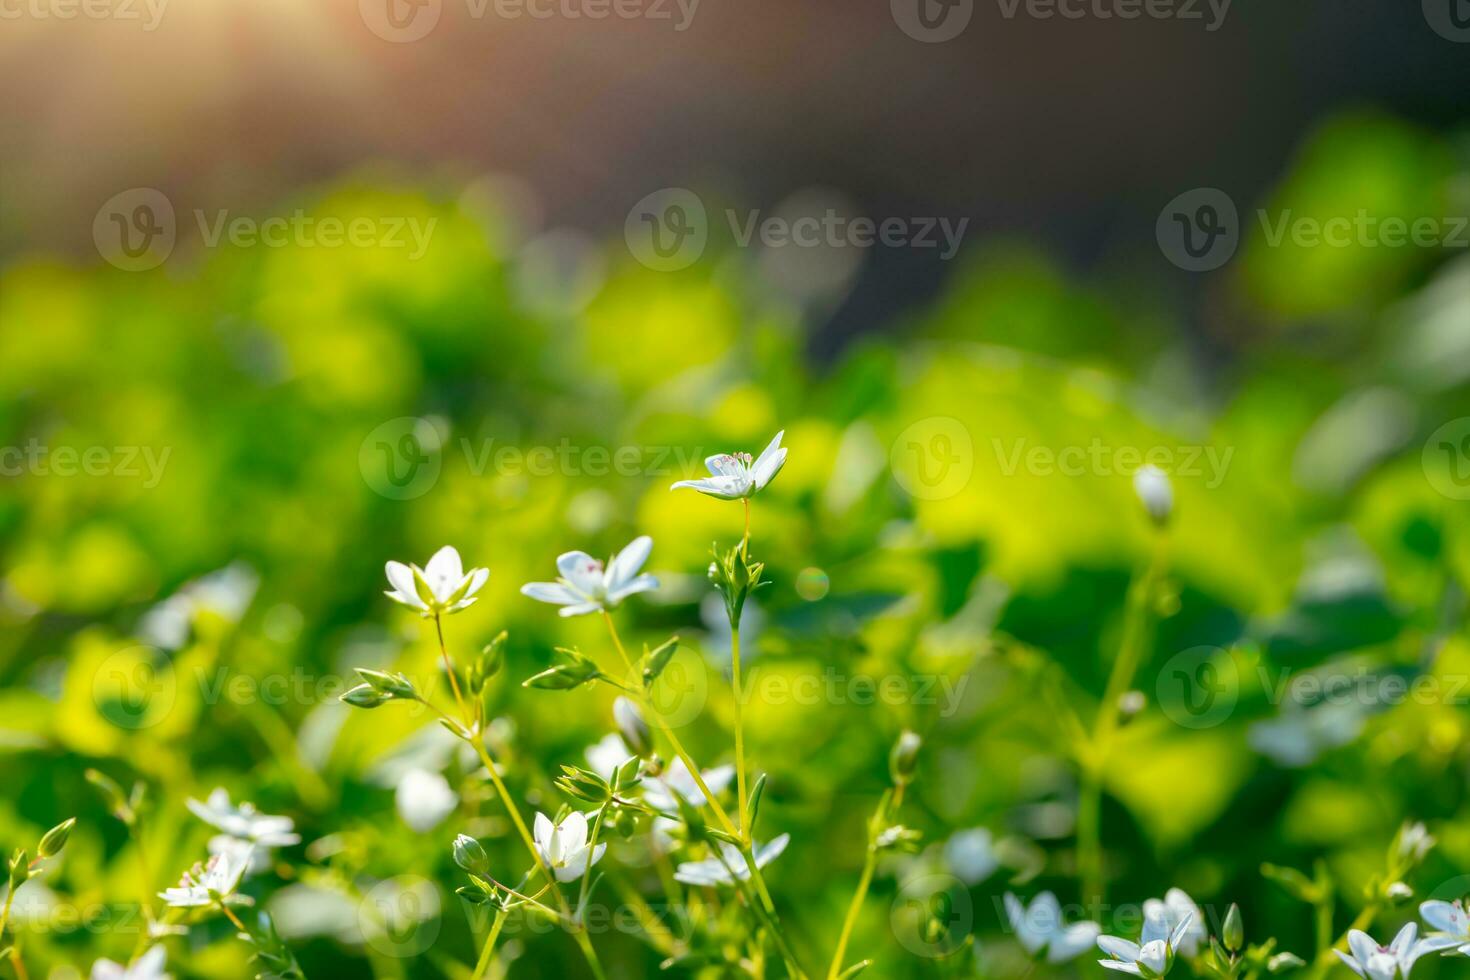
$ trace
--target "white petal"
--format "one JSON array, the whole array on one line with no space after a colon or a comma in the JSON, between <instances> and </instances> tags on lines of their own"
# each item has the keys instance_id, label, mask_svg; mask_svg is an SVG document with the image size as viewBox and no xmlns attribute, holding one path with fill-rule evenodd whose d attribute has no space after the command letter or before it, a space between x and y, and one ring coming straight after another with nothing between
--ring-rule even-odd
<instances>
[{"instance_id":1,"label":"white petal","mask_svg":"<svg viewBox=\"0 0 1470 980\"><path fill-rule=\"evenodd\" d=\"M598 611L603 608L602 605L596 602L582 602L577 604L564 606L557 613L562 617L570 617Z\"/></svg>"},{"instance_id":2,"label":"white petal","mask_svg":"<svg viewBox=\"0 0 1470 980\"><path fill-rule=\"evenodd\" d=\"M588 829L588 823L584 813L573 810L562 822L559 829L568 850L585 847L587 843Z\"/></svg>"},{"instance_id":3,"label":"white petal","mask_svg":"<svg viewBox=\"0 0 1470 980\"><path fill-rule=\"evenodd\" d=\"M1337 948L1332 950L1341 960L1345 964L1360 976L1364 976L1364 969L1356 960Z\"/></svg>"},{"instance_id":4,"label":"white petal","mask_svg":"<svg viewBox=\"0 0 1470 980\"><path fill-rule=\"evenodd\" d=\"M1061 963L1074 958L1093 946L1100 932L1100 925L1091 921L1077 923L1066 927L1058 934L1054 936L1048 946L1047 955L1048 962Z\"/></svg>"},{"instance_id":5,"label":"white petal","mask_svg":"<svg viewBox=\"0 0 1470 980\"><path fill-rule=\"evenodd\" d=\"M437 551L430 559L424 570L424 577L429 583L436 597L442 601L447 599L458 589L464 578L462 562L459 554L454 547L446 545Z\"/></svg>"},{"instance_id":6,"label":"white petal","mask_svg":"<svg viewBox=\"0 0 1470 980\"><path fill-rule=\"evenodd\" d=\"M787 450L783 448L773 448L782 436L778 433L777 437L752 467L751 475L757 489L762 489L776 476L784 465L787 457Z\"/></svg>"},{"instance_id":7,"label":"white petal","mask_svg":"<svg viewBox=\"0 0 1470 980\"><path fill-rule=\"evenodd\" d=\"M763 868L782 854L790 842L790 834L784 833L768 842L765 846L757 848L756 857L757 868Z\"/></svg>"},{"instance_id":8,"label":"white petal","mask_svg":"<svg viewBox=\"0 0 1470 980\"><path fill-rule=\"evenodd\" d=\"M1141 952L1140 947L1136 944L1124 938L1110 935L1101 935L1096 940L1097 946L1105 952L1117 959L1131 961L1137 960Z\"/></svg>"},{"instance_id":9,"label":"white petal","mask_svg":"<svg viewBox=\"0 0 1470 980\"><path fill-rule=\"evenodd\" d=\"M538 811L534 819L533 834L533 839L545 856L548 850L549 844L555 828L551 821L545 814Z\"/></svg>"},{"instance_id":10,"label":"white petal","mask_svg":"<svg viewBox=\"0 0 1470 980\"><path fill-rule=\"evenodd\" d=\"M604 580L605 586L608 592L621 587L635 577L646 561L651 551L653 542L651 537L644 535L636 538L612 559L608 566Z\"/></svg>"},{"instance_id":11,"label":"white petal","mask_svg":"<svg viewBox=\"0 0 1470 980\"><path fill-rule=\"evenodd\" d=\"M747 489L745 481L741 477L718 476L705 479L680 481L673 484L670 489L691 488L705 494L721 499L731 500L743 498Z\"/></svg>"},{"instance_id":12,"label":"white petal","mask_svg":"<svg viewBox=\"0 0 1470 980\"><path fill-rule=\"evenodd\" d=\"M551 583L540 582L524 584L520 590L522 594L539 601L549 603L563 605L579 603L583 600L560 583Z\"/></svg>"},{"instance_id":13,"label":"white petal","mask_svg":"<svg viewBox=\"0 0 1470 980\"><path fill-rule=\"evenodd\" d=\"M490 571L486 568L478 568L471 571L470 576L470 584L465 593L465 599L473 596L482 588L488 579Z\"/></svg>"},{"instance_id":14,"label":"white petal","mask_svg":"<svg viewBox=\"0 0 1470 980\"><path fill-rule=\"evenodd\" d=\"M619 588L608 593L607 598L608 603L615 605L631 595L656 589L661 585L658 579L652 575L645 573L634 578Z\"/></svg>"},{"instance_id":15,"label":"white petal","mask_svg":"<svg viewBox=\"0 0 1470 980\"><path fill-rule=\"evenodd\" d=\"M1135 962L1126 962L1115 960L1099 960L1100 965L1104 968L1135 975L1141 975L1141 971Z\"/></svg>"},{"instance_id":16,"label":"white petal","mask_svg":"<svg viewBox=\"0 0 1470 980\"><path fill-rule=\"evenodd\" d=\"M1420 904L1420 916L1432 927L1456 935L1462 935L1464 930L1464 914L1454 903L1438 900L1429 900Z\"/></svg>"},{"instance_id":17,"label":"white petal","mask_svg":"<svg viewBox=\"0 0 1470 980\"><path fill-rule=\"evenodd\" d=\"M394 587L394 591L386 593L389 597L399 602L421 610L426 610L427 606L418 595L412 570L408 566L396 561L388 561L385 566L385 572L389 581Z\"/></svg>"},{"instance_id":18,"label":"white petal","mask_svg":"<svg viewBox=\"0 0 1470 980\"><path fill-rule=\"evenodd\" d=\"M1349 930L1348 937L1348 944L1354 958L1365 965L1378 950L1378 943L1361 930Z\"/></svg>"},{"instance_id":19,"label":"white petal","mask_svg":"<svg viewBox=\"0 0 1470 980\"><path fill-rule=\"evenodd\" d=\"M722 453L705 458L705 464L711 475L716 477L729 476L743 476L744 468L739 459L732 454Z\"/></svg>"},{"instance_id":20,"label":"white petal","mask_svg":"<svg viewBox=\"0 0 1470 980\"><path fill-rule=\"evenodd\" d=\"M597 594L602 584L602 564L583 551L571 551L558 556L556 564L562 577L574 589L589 597Z\"/></svg>"}]
</instances>

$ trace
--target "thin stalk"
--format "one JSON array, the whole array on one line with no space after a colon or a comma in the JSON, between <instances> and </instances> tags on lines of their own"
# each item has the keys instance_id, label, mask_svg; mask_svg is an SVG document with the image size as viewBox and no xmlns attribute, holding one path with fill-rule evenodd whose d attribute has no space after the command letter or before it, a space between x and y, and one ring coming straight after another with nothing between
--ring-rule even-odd
<instances>
[{"instance_id":1,"label":"thin stalk","mask_svg":"<svg viewBox=\"0 0 1470 980\"><path fill-rule=\"evenodd\" d=\"M1167 538L1158 533L1148 565L1131 587L1125 611L1124 631L1095 721L1089 746L1082 758L1077 831L1078 853L1077 863L1084 904L1101 903L1105 896L1103 876L1100 825L1102 780L1113 736L1118 728L1119 703L1124 693L1130 689L1146 648L1150 602L1165 565Z\"/></svg>"},{"instance_id":2,"label":"thin stalk","mask_svg":"<svg viewBox=\"0 0 1470 980\"><path fill-rule=\"evenodd\" d=\"M585 931L578 929L572 933L582 951L590 969L597 980L607 980L594 947Z\"/></svg>"},{"instance_id":3,"label":"thin stalk","mask_svg":"<svg viewBox=\"0 0 1470 980\"><path fill-rule=\"evenodd\" d=\"M459 687L453 663L448 653L443 630L441 614L435 612L434 621L442 659L450 682L454 697L460 713L468 725L473 721L467 709Z\"/></svg>"},{"instance_id":4,"label":"thin stalk","mask_svg":"<svg viewBox=\"0 0 1470 980\"><path fill-rule=\"evenodd\" d=\"M876 867L878 855L877 840L891 807L895 811L902 803L904 784L900 783L895 789L884 793L868 825L868 838L863 870L843 923L836 949L828 971L828 980L835 980L842 971L847 948L855 923L869 889Z\"/></svg>"},{"instance_id":5,"label":"thin stalk","mask_svg":"<svg viewBox=\"0 0 1470 980\"><path fill-rule=\"evenodd\" d=\"M497 941L508 914L503 908L498 910L482 949L481 953L472 973L472 980L482 980L486 975L492 960Z\"/></svg>"},{"instance_id":6,"label":"thin stalk","mask_svg":"<svg viewBox=\"0 0 1470 980\"><path fill-rule=\"evenodd\" d=\"M484 746L480 733L462 698L455 676L454 665L447 651L442 624L442 618L436 614L434 619L440 650L470 742L484 766L494 787L536 866L548 882L554 886L556 879L546 864L529 830ZM557 890L564 912L566 908L565 897ZM440 710L424 699L424 704L435 710Z\"/></svg>"},{"instance_id":7,"label":"thin stalk","mask_svg":"<svg viewBox=\"0 0 1470 980\"><path fill-rule=\"evenodd\" d=\"M580 927L585 923L585 906L588 896L593 868L592 855L596 853L596 843L608 806L604 804L597 811L588 840L589 853L587 865L582 877L576 909L576 917Z\"/></svg>"},{"instance_id":8,"label":"thin stalk","mask_svg":"<svg viewBox=\"0 0 1470 980\"><path fill-rule=\"evenodd\" d=\"M738 624L732 624L731 633L732 655L732 683L734 698L734 732L736 763L738 810L740 836L748 845L751 841L751 829L746 826L748 805L743 726L743 694L741 680L740 635Z\"/></svg>"},{"instance_id":9,"label":"thin stalk","mask_svg":"<svg viewBox=\"0 0 1470 980\"><path fill-rule=\"evenodd\" d=\"M726 859L722 849L717 843L711 845L711 849L732 880L737 890L744 899L747 906L754 912L776 944L786 964L790 976L799 980L805 980L806 976L787 941L778 922L761 901L750 893L748 882L734 870ZM749 863L753 876L756 870L752 859Z\"/></svg>"}]
</instances>

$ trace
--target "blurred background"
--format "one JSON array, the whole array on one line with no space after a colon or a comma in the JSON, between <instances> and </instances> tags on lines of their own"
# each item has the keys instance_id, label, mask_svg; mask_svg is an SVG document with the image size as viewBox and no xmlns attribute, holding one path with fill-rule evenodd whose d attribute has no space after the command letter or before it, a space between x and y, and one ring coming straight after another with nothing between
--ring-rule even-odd
<instances>
[{"instance_id":1,"label":"blurred background","mask_svg":"<svg viewBox=\"0 0 1470 980\"><path fill-rule=\"evenodd\" d=\"M769 694L747 707L752 761L772 777L761 823L794 839L768 876L804 959L825 961L861 866L865 819L885 785L887 748L905 726L927 745L905 816L926 849L883 863L852 945L877 977L930 976L962 959L992 977L1020 972L998 897L1050 889L1075 904L1078 777L1051 695L1091 719L1121 639L1125 594L1153 538L1129 480L1145 461L1171 473L1176 497L1166 593L1137 686L1145 700L1104 780L1108 907L1070 912L1105 921L1177 884L1212 914L1240 901L1249 935L1312 956L1312 911L1258 873L1262 862L1330 872L1340 931L1403 820L1425 820L1440 843L1413 886L1419 898L1469 892L1466 576L1470 571L1470 143L1464 122L1470 31L1454 2L1168 4L996 2L842 4L651 0L610 10L593 0L170 0L12 0L0 21L0 393L0 844L10 851L68 815L81 818L63 860L17 893L30 976L74 977L135 947L139 903L204 854L211 831L183 807L217 786L295 820L304 838L249 881L312 976L467 977L480 923L456 899L448 842L467 831L513 863L517 844L497 802L460 780L471 765L426 717L389 708L353 714L335 699L358 664L434 678L437 651L421 622L383 598L385 560L423 562L443 543L492 572L481 602L449 622L449 642L465 656L508 628L511 660L490 691L494 744L530 810L563 802L546 778L610 731L608 696L520 689L561 644L608 653L599 622L561 619L517 593L573 547L604 556L647 532L663 588L617 613L630 643L682 637L673 702L697 758L729 761L729 638L704 575L711 542L739 538L740 507L669 489L715 452L758 449L783 428L791 459L756 503L753 544L773 579L745 615L756 678L821 681L817 702ZM169 942L169 970L188 978L246 976L245 949L209 923ZM524 931L505 944L511 976L583 976L566 937ZM144 855L83 776L87 768L147 789ZM664 958L631 929L598 938L613 977L645 976ZM658 879L637 843L614 845L617 887L657 896ZM938 893L953 913L940 939L923 928ZM1408 920L1410 907L1378 910L1375 936ZM1087 959L1035 975L1101 975Z\"/></svg>"}]
</instances>

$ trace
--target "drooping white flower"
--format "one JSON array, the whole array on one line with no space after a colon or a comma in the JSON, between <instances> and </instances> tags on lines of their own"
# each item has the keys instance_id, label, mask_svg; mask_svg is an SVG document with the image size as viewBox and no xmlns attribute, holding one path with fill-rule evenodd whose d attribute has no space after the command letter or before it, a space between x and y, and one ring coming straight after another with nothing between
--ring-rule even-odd
<instances>
[{"instance_id":1,"label":"drooping white flower","mask_svg":"<svg viewBox=\"0 0 1470 980\"><path fill-rule=\"evenodd\" d=\"M678 803L675 794L696 807L705 806L708 801L683 759L676 758L660 776L646 778L643 782L645 802L657 809L672 811L677 809ZM711 792L718 794L728 787L735 777L734 766L725 765L701 771L701 776Z\"/></svg>"},{"instance_id":2,"label":"drooping white flower","mask_svg":"<svg viewBox=\"0 0 1470 980\"><path fill-rule=\"evenodd\" d=\"M127 967L110 960L102 959L95 962L90 973L90 980L171 980L171 976L163 971L165 959L165 948L160 945L152 947Z\"/></svg>"},{"instance_id":3,"label":"drooping white flower","mask_svg":"<svg viewBox=\"0 0 1470 980\"><path fill-rule=\"evenodd\" d=\"M787 456L787 450L779 446L785 430L777 434L757 458L753 459L749 453L720 454L708 457L705 463L711 475L707 478L679 481L672 485L671 489L688 487L719 499L728 500L749 498L767 486L783 466Z\"/></svg>"},{"instance_id":4,"label":"drooping white flower","mask_svg":"<svg viewBox=\"0 0 1470 980\"><path fill-rule=\"evenodd\" d=\"M1003 897L1008 923L1021 946L1030 954L1034 956L1044 953L1048 962L1059 963L1069 961L1089 949L1097 939L1101 927L1096 922L1086 921L1069 924L1064 922L1060 903L1051 891L1039 893L1028 908L1014 895L1008 892Z\"/></svg>"},{"instance_id":5,"label":"drooping white flower","mask_svg":"<svg viewBox=\"0 0 1470 980\"><path fill-rule=\"evenodd\" d=\"M395 790L395 805L400 816L409 827L420 834L425 833L437 826L458 806L459 798L441 773L418 768L413 768L404 773Z\"/></svg>"},{"instance_id":6,"label":"drooping white flower","mask_svg":"<svg viewBox=\"0 0 1470 980\"><path fill-rule=\"evenodd\" d=\"M565 617L612 609L628 596L657 588L660 582L653 575L639 572L650 554L653 542L647 535L636 538L620 552L613 555L606 564L581 551L568 552L559 556L556 563L560 576L555 583L539 582L525 584L521 590L523 594L536 600L562 606L558 614Z\"/></svg>"},{"instance_id":7,"label":"drooping white flower","mask_svg":"<svg viewBox=\"0 0 1470 980\"><path fill-rule=\"evenodd\" d=\"M719 842L722 859L714 856L698 861L680 863L676 869L675 879L684 884L694 886L710 886L733 885L736 877L742 881L749 879L751 872L744 858L735 846L726 842ZM782 834L763 845L756 845L754 855L757 867L763 869L784 851L789 842L790 834ZM731 876L732 869L735 877Z\"/></svg>"},{"instance_id":8,"label":"drooping white flower","mask_svg":"<svg viewBox=\"0 0 1470 980\"><path fill-rule=\"evenodd\" d=\"M385 593L390 599L420 611L424 616L453 613L472 605L476 600L476 594L488 579L489 569L475 568L466 573L459 554L453 546L444 546L435 553L424 568L391 560L385 564L385 573L394 590Z\"/></svg>"},{"instance_id":9,"label":"drooping white flower","mask_svg":"<svg viewBox=\"0 0 1470 980\"><path fill-rule=\"evenodd\" d=\"M591 847L588 840L589 828L585 814L572 810L559 825L554 824L545 814L538 812L534 824L534 841L543 859L558 881L563 882L574 880L582 876L589 864L595 865L600 859L608 846L604 843Z\"/></svg>"},{"instance_id":10,"label":"drooping white flower","mask_svg":"<svg viewBox=\"0 0 1470 980\"><path fill-rule=\"evenodd\" d=\"M1142 904L1145 919L1156 916L1161 917L1167 930L1171 932L1182 922L1188 921L1188 925L1176 946L1176 951L1187 957L1194 957L1200 944L1206 940L1207 932L1203 914L1191 897L1181 889L1176 887L1168 889L1163 900L1149 899Z\"/></svg>"},{"instance_id":11,"label":"drooping white flower","mask_svg":"<svg viewBox=\"0 0 1470 980\"><path fill-rule=\"evenodd\" d=\"M197 864L182 875L178 886L164 890L159 894L170 907L208 906L223 900L234 892L250 862L254 846L244 841L235 841L235 845L213 856L201 865Z\"/></svg>"},{"instance_id":12,"label":"drooping white flower","mask_svg":"<svg viewBox=\"0 0 1470 980\"><path fill-rule=\"evenodd\" d=\"M1172 487L1168 477L1163 471L1152 465L1144 465L1135 472L1133 482L1135 491L1152 521L1159 526L1167 523L1172 512L1173 504L1173 496Z\"/></svg>"},{"instance_id":13,"label":"drooping white flower","mask_svg":"<svg viewBox=\"0 0 1470 980\"><path fill-rule=\"evenodd\" d=\"M995 852L993 836L989 828L977 827L956 832L945 843L943 849L944 858L951 871L965 884L972 887L990 876L999 866L1000 862ZM1085 946L1090 946L1093 938L1089 938Z\"/></svg>"},{"instance_id":14,"label":"drooping white flower","mask_svg":"<svg viewBox=\"0 0 1470 980\"><path fill-rule=\"evenodd\" d=\"M243 802L237 807L231 804L228 792L222 787L217 787L210 794L206 802L190 799L185 803L196 816L233 838L266 847L289 846L300 842L300 836L294 832L294 823L289 817L259 813L251 802Z\"/></svg>"},{"instance_id":15,"label":"drooping white flower","mask_svg":"<svg viewBox=\"0 0 1470 980\"><path fill-rule=\"evenodd\" d=\"M1455 953L1470 956L1470 917L1462 901L1447 902L1440 900L1429 900L1420 904L1420 913L1425 922L1437 931L1428 934L1426 938L1451 940L1455 945Z\"/></svg>"},{"instance_id":16,"label":"drooping white flower","mask_svg":"<svg viewBox=\"0 0 1470 980\"><path fill-rule=\"evenodd\" d=\"M1105 935L1097 938L1097 946L1112 958L1098 961L1104 968L1139 976L1152 980L1165 976L1172 967L1181 939L1190 926L1193 919L1191 914L1170 929L1161 915L1146 915L1138 944L1118 936Z\"/></svg>"},{"instance_id":17,"label":"drooping white flower","mask_svg":"<svg viewBox=\"0 0 1470 980\"><path fill-rule=\"evenodd\" d=\"M1417 923L1410 922L1402 928L1388 946L1381 946L1366 933L1355 929L1348 932L1348 942L1350 954L1334 949L1338 957L1351 969L1366 980L1407 980L1417 959L1427 953L1447 949L1456 945L1456 941L1448 937L1417 938Z\"/></svg>"}]
</instances>

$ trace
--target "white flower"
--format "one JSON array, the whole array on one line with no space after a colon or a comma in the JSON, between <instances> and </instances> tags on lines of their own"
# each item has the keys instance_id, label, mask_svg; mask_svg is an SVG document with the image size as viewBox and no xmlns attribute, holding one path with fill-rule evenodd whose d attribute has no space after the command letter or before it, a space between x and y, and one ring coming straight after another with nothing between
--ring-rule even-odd
<instances>
[{"instance_id":1,"label":"white flower","mask_svg":"<svg viewBox=\"0 0 1470 980\"><path fill-rule=\"evenodd\" d=\"M165 948L160 945L151 948L128 967L109 960L103 959L95 962L90 973L90 980L171 980L171 976L163 972L165 957Z\"/></svg>"},{"instance_id":2,"label":"white flower","mask_svg":"<svg viewBox=\"0 0 1470 980\"><path fill-rule=\"evenodd\" d=\"M731 869L741 881L747 880L751 873L745 859L734 845L720 841L719 846L723 860L713 856L700 861L680 863L675 872L676 880L687 885L702 886L733 885L735 880L731 875ZM782 834L764 845L756 845L754 854L757 867L762 869L784 851L789 842L790 834Z\"/></svg>"},{"instance_id":3,"label":"white flower","mask_svg":"<svg viewBox=\"0 0 1470 980\"><path fill-rule=\"evenodd\" d=\"M953 873L968 886L973 886L987 878L999 867L999 861L995 853L992 832L983 826L955 832L944 845L943 851L946 862ZM1093 939L1089 938L1085 945L1090 946Z\"/></svg>"},{"instance_id":4,"label":"white flower","mask_svg":"<svg viewBox=\"0 0 1470 980\"><path fill-rule=\"evenodd\" d=\"M420 611L425 616L460 611L476 602L475 595L488 579L489 569L477 568L464 572L460 555L453 546L444 546L435 553L424 568L393 561L386 562L385 573L394 590L384 593L391 599Z\"/></svg>"},{"instance_id":5,"label":"white flower","mask_svg":"<svg viewBox=\"0 0 1470 980\"><path fill-rule=\"evenodd\" d=\"M409 827L420 834L425 833L437 826L457 807L460 800L442 774L414 767L403 774L395 790L395 802L398 813Z\"/></svg>"},{"instance_id":6,"label":"white flower","mask_svg":"<svg viewBox=\"0 0 1470 980\"><path fill-rule=\"evenodd\" d=\"M1436 842L1434 837L1428 833L1427 829L1422 822L1405 823L1400 832L1398 843L1398 849L1400 856L1415 862L1421 861L1434 846Z\"/></svg>"},{"instance_id":7,"label":"white flower","mask_svg":"<svg viewBox=\"0 0 1470 980\"><path fill-rule=\"evenodd\" d=\"M1188 921L1188 926L1176 944L1176 951L1187 957L1194 957L1201 942L1205 941L1207 934L1203 913L1189 895L1180 888L1170 888L1162 901L1148 898L1143 904L1143 912L1146 919L1157 916L1161 917L1167 930L1171 932L1182 922Z\"/></svg>"},{"instance_id":8,"label":"white flower","mask_svg":"<svg viewBox=\"0 0 1470 980\"><path fill-rule=\"evenodd\" d=\"M645 801L654 808L669 811L677 810L678 805L675 794L696 807L704 806L708 801L683 759L675 759L659 777L647 778L643 781ZM717 794L723 791L735 778L734 766L726 765L707 770L701 770L701 776L710 791Z\"/></svg>"},{"instance_id":9,"label":"white flower","mask_svg":"<svg viewBox=\"0 0 1470 980\"><path fill-rule=\"evenodd\" d=\"M1427 938L1452 940L1459 954L1470 956L1470 918L1462 902L1458 900L1452 903L1439 900L1430 900L1420 904L1420 913L1425 922L1438 931L1429 934Z\"/></svg>"},{"instance_id":10,"label":"white flower","mask_svg":"<svg viewBox=\"0 0 1470 980\"><path fill-rule=\"evenodd\" d=\"M769 484L783 466L787 455L787 450L779 446L785 430L778 432L759 457L753 460L749 453L721 454L708 457L705 461L711 477L675 482L670 489L687 487L717 498L727 500L749 498Z\"/></svg>"},{"instance_id":11,"label":"white flower","mask_svg":"<svg viewBox=\"0 0 1470 980\"><path fill-rule=\"evenodd\" d=\"M1366 933L1355 929L1348 932L1348 944L1351 955L1335 949L1337 956L1351 969L1366 980L1406 980L1418 958L1426 953L1442 950L1456 945L1456 940L1446 937L1417 938L1417 924L1410 922L1403 927L1388 946L1381 946Z\"/></svg>"},{"instance_id":12,"label":"white flower","mask_svg":"<svg viewBox=\"0 0 1470 980\"><path fill-rule=\"evenodd\" d=\"M618 734L608 734L599 741L586 749L585 754L591 770L609 781L617 769L633 755Z\"/></svg>"},{"instance_id":13,"label":"white flower","mask_svg":"<svg viewBox=\"0 0 1470 980\"><path fill-rule=\"evenodd\" d=\"M242 802L237 808L231 804L228 792L221 786L212 791L206 803L190 798L186 805L198 817L233 838L266 847L289 846L300 842L300 836L293 832L294 825L290 817L260 814L250 802Z\"/></svg>"},{"instance_id":14,"label":"white flower","mask_svg":"<svg viewBox=\"0 0 1470 980\"><path fill-rule=\"evenodd\" d=\"M571 811L558 826L542 813L537 813L534 825L534 840L540 854L559 882L572 881L582 876L589 864L594 865L599 861L608 846L604 843L589 848L588 836L589 828L585 815L579 811Z\"/></svg>"},{"instance_id":15,"label":"white flower","mask_svg":"<svg viewBox=\"0 0 1470 980\"><path fill-rule=\"evenodd\" d=\"M181 586L175 593L152 608L141 619L138 628L138 636L152 646L173 650L183 647L188 641L190 628L200 613L211 613L235 624L242 618L255 594L259 579L254 570L242 562L236 562Z\"/></svg>"},{"instance_id":16,"label":"white flower","mask_svg":"<svg viewBox=\"0 0 1470 980\"><path fill-rule=\"evenodd\" d=\"M188 907L212 905L233 893L250 862L253 845L237 840L234 846L212 857L202 865L197 864L182 875L179 886L167 889L159 894L170 907Z\"/></svg>"},{"instance_id":17,"label":"white flower","mask_svg":"<svg viewBox=\"0 0 1470 980\"><path fill-rule=\"evenodd\" d=\"M1097 961L1105 968L1140 976L1150 980L1165 976L1172 967L1179 944L1192 921L1192 915L1186 917L1170 929L1161 915L1146 915L1138 944L1123 938L1109 935L1099 936L1097 946L1113 958Z\"/></svg>"},{"instance_id":18,"label":"white flower","mask_svg":"<svg viewBox=\"0 0 1470 980\"><path fill-rule=\"evenodd\" d=\"M1173 496L1171 484L1166 474L1155 466L1145 464L1135 472L1133 482L1135 491L1151 519L1158 525L1162 525L1168 521L1173 507Z\"/></svg>"},{"instance_id":19,"label":"white flower","mask_svg":"<svg viewBox=\"0 0 1470 980\"><path fill-rule=\"evenodd\" d=\"M1064 922L1060 905L1053 892L1047 891L1039 894L1027 909L1015 895L1008 892L1003 897L1008 923L1023 948L1033 956L1045 950L1047 962L1060 963L1073 959L1089 948L1097 939L1100 928L1095 922L1087 921L1070 924Z\"/></svg>"},{"instance_id":20,"label":"white flower","mask_svg":"<svg viewBox=\"0 0 1470 980\"><path fill-rule=\"evenodd\" d=\"M556 561L560 577L555 583L538 582L525 584L520 591L535 600L563 606L559 614L566 617L613 609L624 599L634 594L657 588L660 583L653 575L639 573L652 548L652 539L645 535L635 539L619 553L613 555L605 565L584 552L576 551L563 554Z\"/></svg>"}]
</instances>

